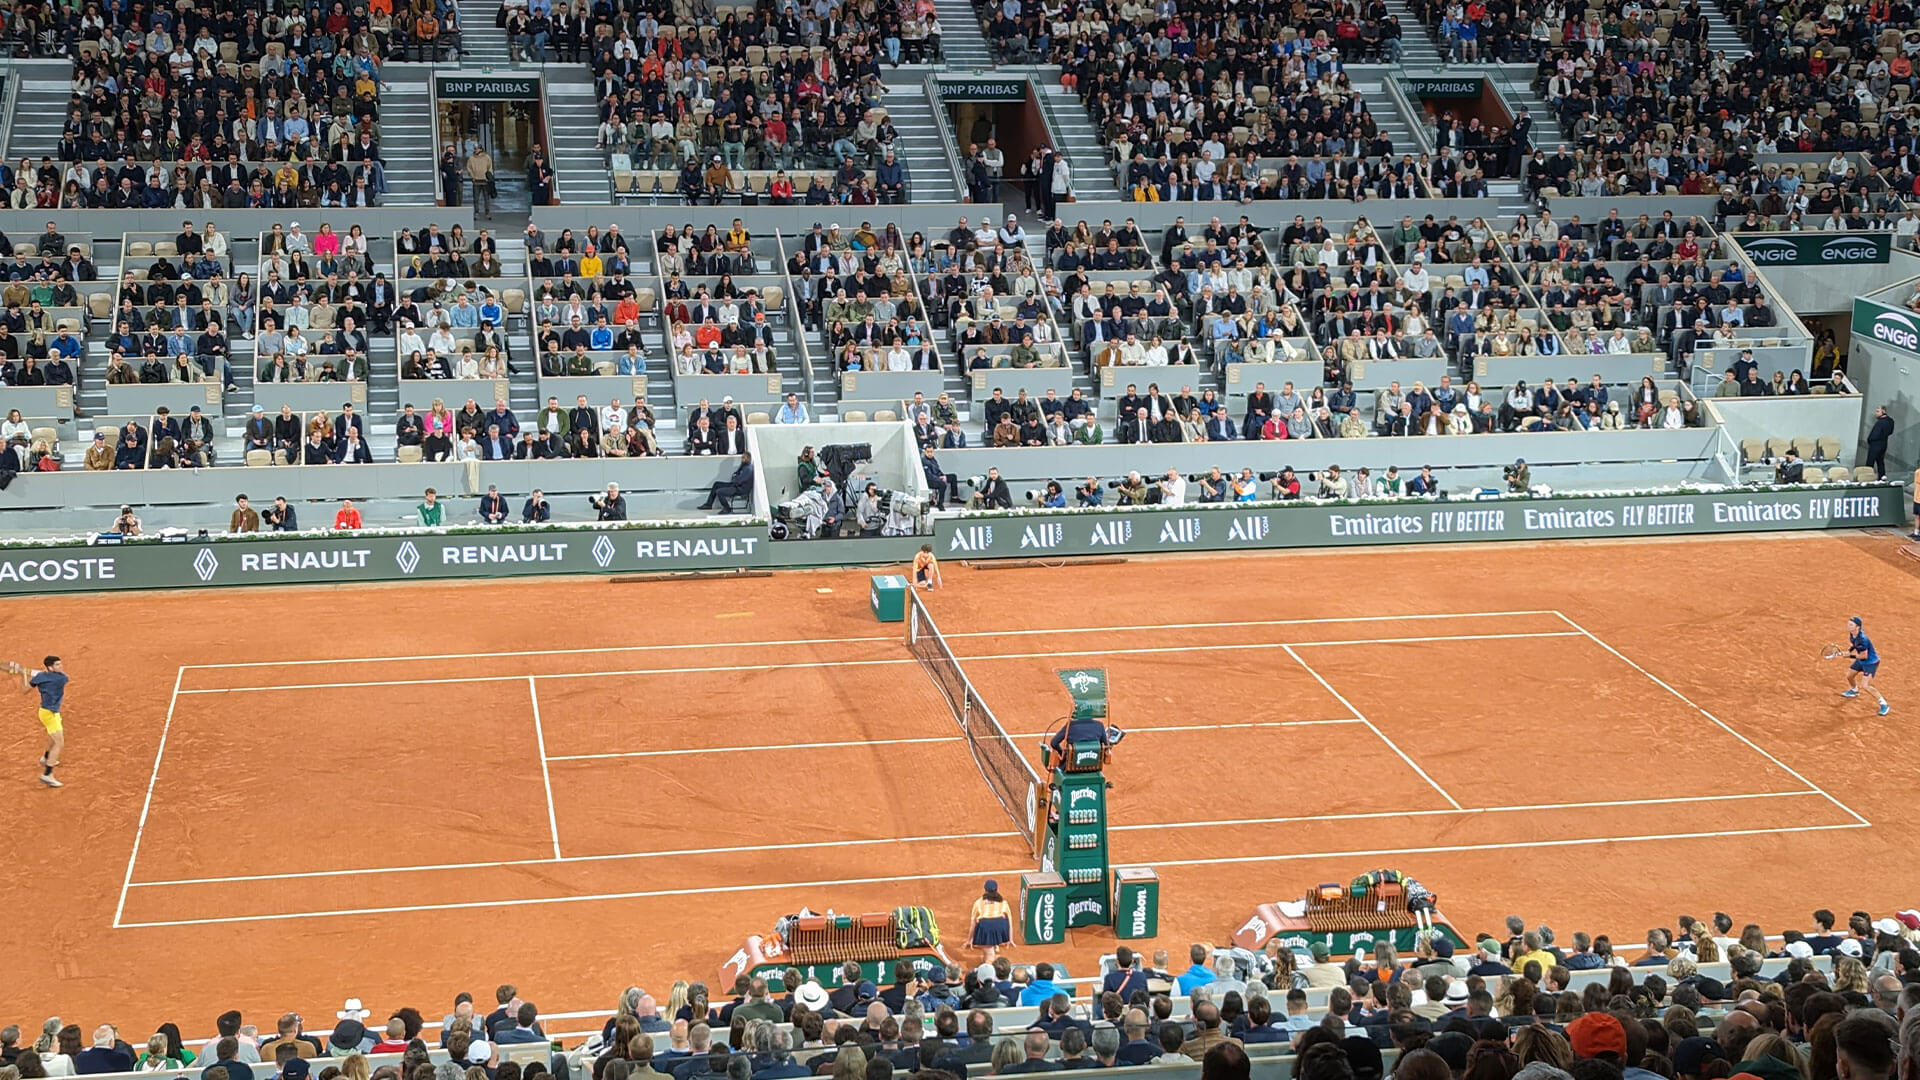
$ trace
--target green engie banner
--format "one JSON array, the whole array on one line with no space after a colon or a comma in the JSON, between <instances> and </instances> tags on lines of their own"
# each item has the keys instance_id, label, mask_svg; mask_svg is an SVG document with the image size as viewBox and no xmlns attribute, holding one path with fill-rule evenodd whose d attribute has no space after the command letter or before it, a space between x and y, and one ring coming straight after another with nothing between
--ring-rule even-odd
<instances>
[{"instance_id":1,"label":"green engie banner","mask_svg":"<svg viewBox=\"0 0 1920 1080\"><path fill-rule=\"evenodd\" d=\"M766 565L767 532L764 524L743 526L510 529L437 533L360 535L268 534L193 542L144 540L121 544L0 548L0 595L127 588L164 588L208 585L337 584L415 579L427 580L571 573L613 573L704 570Z\"/></svg>"},{"instance_id":2,"label":"green engie banner","mask_svg":"<svg viewBox=\"0 0 1920 1080\"><path fill-rule=\"evenodd\" d=\"M1853 337L1864 337L1916 355L1920 355L1920 313L1856 297L1850 331Z\"/></svg>"},{"instance_id":3,"label":"green engie banner","mask_svg":"<svg viewBox=\"0 0 1920 1080\"><path fill-rule=\"evenodd\" d=\"M1325 504L1309 503L1226 504L974 514L936 520L936 551L947 557L988 558L1350 546L1372 544L1644 536L1900 525L1906 520L1903 490L1897 483L1635 495Z\"/></svg>"},{"instance_id":4,"label":"green engie banner","mask_svg":"<svg viewBox=\"0 0 1920 1080\"><path fill-rule=\"evenodd\" d=\"M1750 260L1760 266L1791 266L1884 264L1890 261L1891 233L1869 231L1844 233L1808 232L1777 234L1738 234L1735 238Z\"/></svg>"}]
</instances>

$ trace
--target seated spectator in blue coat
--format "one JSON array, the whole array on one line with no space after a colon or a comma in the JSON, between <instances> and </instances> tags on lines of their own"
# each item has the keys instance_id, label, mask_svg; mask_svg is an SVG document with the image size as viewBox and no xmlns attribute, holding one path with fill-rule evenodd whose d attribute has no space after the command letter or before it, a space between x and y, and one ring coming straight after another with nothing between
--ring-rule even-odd
<instances>
[{"instance_id":1,"label":"seated spectator in blue coat","mask_svg":"<svg viewBox=\"0 0 1920 1080\"><path fill-rule=\"evenodd\" d=\"M126 1047L117 1037L115 1029L110 1025L102 1024L96 1028L93 1034L93 1045L73 1057L75 1072L84 1075L128 1072L133 1070L135 1059L130 1047Z\"/></svg>"},{"instance_id":2,"label":"seated spectator in blue coat","mask_svg":"<svg viewBox=\"0 0 1920 1080\"><path fill-rule=\"evenodd\" d=\"M1039 1005L1050 1001L1055 994L1064 992L1053 984L1055 969L1050 963L1042 962L1035 966L1033 979L1022 989L1017 1003L1022 1006Z\"/></svg>"},{"instance_id":3,"label":"seated spectator in blue coat","mask_svg":"<svg viewBox=\"0 0 1920 1080\"><path fill-rule=\"evenodd\" d=\"M547 1039L539 1029L536 1006L530 1002L522 1001L515 1014L515 1025L511 1027L504 1027L494 1032L494 1042L507 1045L544 1043Z\"/></svg>"},{"instance_id":4,"label":"seated spectator in blue coat","mask_svg":"<svg viewBox=\"0 0 1920 1080\"><path fill-rule=\"evenodd\" d=\"M1213 982L1216 976L1208 965L1210 954L1207 946L1197 943L1190 946L1190 967L1175 979L1178 996L1187 996L1195 986L1204 986Z\"/></svg>"}]
</instances>

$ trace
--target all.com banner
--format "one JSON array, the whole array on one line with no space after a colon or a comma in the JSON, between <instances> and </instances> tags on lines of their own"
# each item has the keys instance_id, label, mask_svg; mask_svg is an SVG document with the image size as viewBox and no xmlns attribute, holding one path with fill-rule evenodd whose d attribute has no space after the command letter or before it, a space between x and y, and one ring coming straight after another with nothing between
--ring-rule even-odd
<instances>
[{"instance_id":1,"label":"all.com banner","mask_svg":"<svg viewBox=\"0 0 1920 1080\"><path fill-rule=\"evenodd\" d=\"M1902 525L1906 506L1899 484L1806 489L1607 497L1507 499L1482 501L1417 501L1333 506L1308 503L1188 506L965 515L936 521L936 551L947 557L990 558L1346 546L1365 544L1651 536L1727 532Z\"/></svg>"},{"instance_id":2,"label":"all.com banner","mask_svg":"<svg viewBox=\"0 0 1920 1080\"><path fill-rule=\"evenodd\" d=\"M0 549L0 595L117 589L429 580L573 573L617 573L703 570L765 565L768 555L765 525L601 529L547 529L412 535L255 537L189 543L146 541L115 545Z\"/></svg>"},{"instance_id":3,"label":"all.com banner","mask_svg":"<svg viewBox=\"0 0 1920 1080\"><path fill-rule=\"evenodd\" d=\"M1737 234L1735 238L1752 262L1761 267L1772 266L1887 264L1890 260L1891 233L1867 231L1846 233L1806 232L1779 234Z\"/></svg>"}]
</instances>

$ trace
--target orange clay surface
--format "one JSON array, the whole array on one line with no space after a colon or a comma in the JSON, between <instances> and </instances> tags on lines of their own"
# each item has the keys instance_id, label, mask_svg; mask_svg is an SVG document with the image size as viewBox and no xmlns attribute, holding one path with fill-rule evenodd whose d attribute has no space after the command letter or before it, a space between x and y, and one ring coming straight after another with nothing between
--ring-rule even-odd
<instances>
[{"instance_id":1,"label":"orange clay surface","mask_svg":"<svg viewBox=\"0 0 1920 1080\"><path fill-rule=\"evenodd\" d=\"M512 981L546 1012L607 1008L629 982L664 996L676 976L711 980L743 939L803 905L848 912L927 903L957 947L981 878L996 876L1011 896L1031 862L901 632L869 615L866 570L720 581L553 580L23 599L0 604L10 654L62 653L72 676L62 791L34 782L41 737L30 699L13 696L0 726L0 904L9 914L7 998L15 1019L113 1020L136 1042L164 1019L199 1037L233 1006L265 1030L284 1009L326 1019L345 996L438 1016L456 992ZM1254 906L1379 867L1400 867L1433 888L1463 933L1494 927L1506 913L1635 942L1647 926L1721 908L1777 932L1820 906L1883 912L1920 903L1910 856L1920 775L1920 581L1879 532L1802 538L1472 546L1134 561L1119 565L987 570L952 564L931 608L1004 726L1027 752L1068 708L1057 668L1105 666L1116 721L1131 731L1111 767L1115 862L1156 866L1163 884L1159 947L1226 939ZM1881 647L1891 717L1838 697L1846 662L1817 659L1858 612ZM1013 949L1015 959L1064 958L1082 975L1115 943L1110 933L1081 930L1065 949Z\"/></svg>"}]
</instances>

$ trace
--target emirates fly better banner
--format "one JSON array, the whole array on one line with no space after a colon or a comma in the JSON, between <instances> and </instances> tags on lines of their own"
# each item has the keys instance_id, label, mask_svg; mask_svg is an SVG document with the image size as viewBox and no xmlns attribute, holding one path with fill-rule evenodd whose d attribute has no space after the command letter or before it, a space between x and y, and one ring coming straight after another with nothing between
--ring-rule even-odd
<instances>
[{"instance_id":1,"label":"emirates fly better banner","mask_svg":"<svg viewBox=\"0 0 1920 1080\"><path fill-rule=\"evenodd\" d=\"M1409 500L1333 505L1306 503L1227 504L974 514L936 520L936 551L948 558L1049 557L1122 553L1328 547L1376 544L1646 536L1902 525L1906 506L1900 485L1883 484L1622 496L1431 501Z\"/></svg>"}]
</instances>

